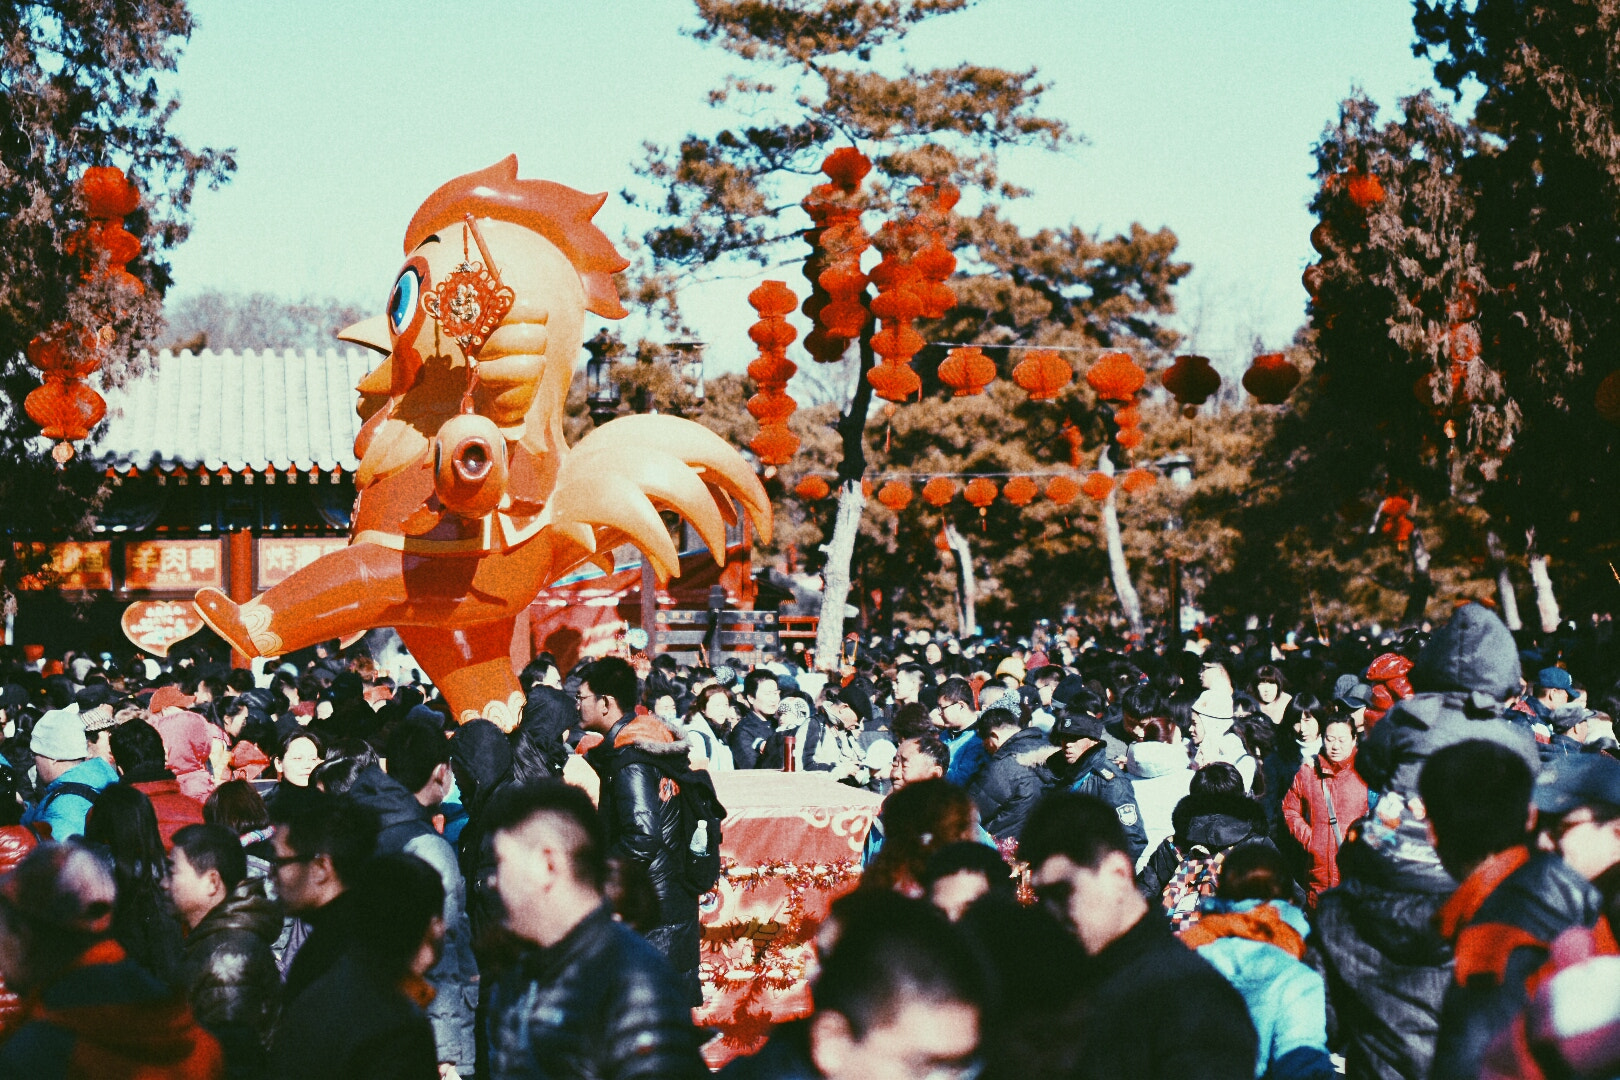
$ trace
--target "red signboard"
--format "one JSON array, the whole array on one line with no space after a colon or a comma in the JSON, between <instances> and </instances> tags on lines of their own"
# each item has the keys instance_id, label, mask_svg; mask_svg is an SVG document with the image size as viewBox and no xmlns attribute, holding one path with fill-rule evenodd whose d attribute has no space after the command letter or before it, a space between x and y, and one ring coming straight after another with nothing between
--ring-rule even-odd
<instances>
[{"instance_id":1,"label":"red signboard","mask_svg":"<svg viewBox=\"0 0 1620 1080\"><path fill-rule=\"evenodd\" d=\"M346 538L324 538L262 537L257 542L257 562L256 589L263 590L273 587L322 556L349 546Z\"/></svg>"},{"instance_id":2,"label":"red signboard","mask_svg":"<svg viewBox=\"0 0 1620 1080\"><path fill-rule=\"evenodd\" d=\"M203 624L194 604L188 600L176 601L142 601L131 604L123 613L121 622L127 638L140 649L161 657L166 656L170 645L199 631Z\"/></svg>"},{"instance_id":3,"label":"red signboard","mask_svg":"<svg viewBox=\"0 0 1620 1080\"><path fill-rule=\"evenodd\" d=\"M125 586L132 590L167 591L192 591L207 586L222 587L224 582L222 544L219 540L151 540L128 543L125 548Z\"/></svg>"},{"instance_id":4,"label":"red signboard","mask_svg":"<svg viewBox=\"0 0 1620 1080\"><path fill-rule=\"evenodd\" d=\"M19 588L29 590L56 588L67 591L107 591L112 589L111 544L107 541L67 542L49 545L50 567L40 575L30 575L19 582ZM48 545L35 543L31 545L34 555L44 555Z\"/></svg>"}]
</instances>

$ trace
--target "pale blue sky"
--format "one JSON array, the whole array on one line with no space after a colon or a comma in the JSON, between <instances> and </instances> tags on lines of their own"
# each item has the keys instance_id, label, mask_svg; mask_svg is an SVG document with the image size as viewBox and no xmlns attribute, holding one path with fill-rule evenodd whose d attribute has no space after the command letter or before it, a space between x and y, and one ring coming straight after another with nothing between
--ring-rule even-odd
<instances>
[{"instance_id":1,"label":"pale blue sky","mask_svg":"<svg viewBox=\"0 0 1620 1080\"><path fill-rule=\"evenodd\" d=\"M193 142L237 147L239 170L228 187L197 195L193 237L173 255L178 295L205 287L335 296L381 307L401 259L400 238L413 209L440 182L516 151L523 174L615 193L596 220L614 237L640 226L617 197L644 140L667 142L717 123L703 96L735 62L679 33L693 18L688 0L599 0L595 3L384 0L192 0L198 28L181 62L179 130ZM922 67L967 61L1016 68L1037 66L1053 87L1045 111L1069 121L1088 143L1060 156L1022 152L1003 163L1008 176L1037 192L1010 210L1019 223L1122 231L1133 221L1175 229L1194 272L1179 289L1180 321L1200 350L1234 362L1254 336L1280 347L1303 319L1305 297L1298 276L1309 260L1310 148L1353 85L1385 104L1431 84L1428 64L1411 56L1411 0L981 0L975 9L928 23L909 38L905 60ZM728 281L691 291L684 305L710 345L711 371L738 370L751 354L744 283Z\"/></svg>"}]
</instances>

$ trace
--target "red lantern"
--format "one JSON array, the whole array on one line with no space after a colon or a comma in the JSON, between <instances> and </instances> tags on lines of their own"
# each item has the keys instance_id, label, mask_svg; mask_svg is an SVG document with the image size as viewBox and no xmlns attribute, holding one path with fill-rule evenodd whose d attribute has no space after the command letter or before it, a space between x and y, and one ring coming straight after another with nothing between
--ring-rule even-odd
<instances>
[{"instance_id":1,"label":"red lantern","mask_svg":"<svg viewBox=\"0 0 1620 1080\"><path fill-rule=\"evenodd\" d=\"M869 478L863 478L861 482L862 497L869 500L872 496L874 488L873 483Z\"/></svg>"},{"instance_id":2,"label":"red lantern","mask_svg":"<svg viewBox=\"0 0 1620 1080\"><path fill-rule=\"evenodd\" d=\"M1027 477L1020 476L1010 479L1003 489L1002 494L1006 501L1017 507L1023 507L1029 504L1040 492L1034 481Z\"/></svg>"},{"instance_id":3,"label":"red lantern","mask_svg":"<svg viewBox=\"0 0 1620 1080\"><path fill-rule=\"evenodd\" d=\"M1081 486L1081 491L1087 496L1095 501L1101 501L1107 498L1114 488L1114 482L1112 478L1101 472L1094 471L1089 475Z\"/></svg>"},{"instance_id":4,"label":"red lantern","mask_svg":"<svg viewBox=\"0 0 1620 1080\"><path fill-rule=\"evenodd\" d=\"M1326 278L1326 272L1321 264L1311 264L1302 274L1301 281L1306 291L1313 300L1317 297Z\"/></svg>"},{"instance_id":5,"label":"red lantern","mask_svg":"<svg viewBox=\"0 0 1620 1080\"><path fill-rule=\"evenodd\" d=\"M1148 469L1135 468L1126 472L1120 482L1120 488L1128 494L1135 494L1152 488L1157 483L1157 475Z\"/></svg>"},{"instance_id":6,"label":"red lantern","mask_svg":"<svg viewBox=\"0 0 1620 1080\"><path fill-rule=\"evenodd\" d=\"M882 505L896 512L903 510L912 501L913 493L909 484L896 480L889 480L878 490L877 499Z\"/></svg>"},{"instance_id":7,"label":"red lantern","mask_svg":"<svg viewBox=\"0 0 1620 1080\"><path fill-rule=\"evenodd\" d=\"M934 545L939 552L943 553L949 551L950 547L945 531L942 527L940 532L935 536Z\"/></svg>"},{"instance_id":8,"label":"red lantern","mask_svg":"<svg viewBox=\"0 0 1620 1080\"><path fill-rule=\"evenodd\" d=\"M29 362L46 375L69 380L82 379L99 368L102 361L100 342L96 335L87 329L66 323L59 323L47 331L31 339L25 351Z\"/></svg>"},{"instance_id":9,"label":"red lantern","mask_svg":"<svg viewBox=\"0 0 1620 1080\"><path fill-rule=\"evenodd\" d=\"M1137 428L1124 428L1117 433L1115 442L1121 447L1128 450L1135 449L1143 440L1142 432Z\"/></svg>"},{"instance_id":10,"label":"red lantern","mask_svg":"<svg viewBox=\"0 0 1620 1080\"><path fill-rule=\"evenodd\" d=\"M82 441L105 416L106 405L100 394L84 383L50 378L26 397L24 404L28 416L42 428L42 436L57 442Z\"/></svg>"},{"instance_id":11,"label":"red lantern","mask_svg":"<svg viewBox=\"0 0 1620 1080\"><path fill-rule=\"evenodd\" d=\"M103 220L119 219L131 214L139 205L139 192L128 180L122 170L114 167L96 166L87 169L81 181L81 189L86 200L89 216L94 219Z\"/></svg>"},{"instance_id":12,"label":"red lantern","mask_svg":"<svg viewBox=\"0 0 1620 1080\"><path fill-rule=\"evenodd\" d=\"M957 486L954 480L946 477L934 477L925 483L922 490L922 496L925 501L936 508L945 506L955 497Z\"/></svg>"},{"instance_id":13,"label":"red lantern","mask_svg":"<svg viewBox=\"0 0 1620 1080\"><path fill-rule=\"evenodd\" d=\"M1059 433L1068 445L1068 454L1070 467L1079 468L1081 451L1083 446L1083 436L1079 429L1070 420L1065 420L1062 428Z\"/></svg>"},{"instance_id":14,"label":"red lantern","mask_svg":"<svg viewBox=\"0 0 1620 1080\"><path fill-rule=\"evenodd\" d=\"M795 487L795 494L805 501L815 502L825 498L830 494L830 487L824 478L817 476L810 476L801 480Z\"/></svg>"},{"instance_id":15,"label":"red lantern","mask_svg":"<svg viewBox=\"0 0 1620 1080\"><path fill-rule=\"evenodd\" d=\"M1317 224L1310 233L1310 241L1314 249L1323 256L1331 256L1333 251L1332 246L1333 233L1328 223L1324 221Z\"/></svg>"},{"instance_id":16,"label":"red lantern","mask_svg":"<svg viewBox=\"0 0 1620 1080\"><path fill-rule=\"evenodd\" d=\"M995 500L997 493L997 488L993 481L983 477L975 477L968 482L964 494L968 502L978 508L981 518L985 517L988 506Z\"/></svg>"},{"instance_id":17,"label":"red lantern","mask_svg":"<svg viewBox=\"0 0 1620 1080\"><path fill-rule=\"evenodd\" d=\"M1016 366L1013 372L1014 382L1027 392L1032 400L1039 401L1048 400L1057 396L1069 385L1073 378L1073 369L1057 352L1049 350L1034 350L1027 353L1023 361Z\"/></svg>"},{"instance_id":18,"label":"red lantern","mask_svg":"<svg viewBox=\"0 0 1620 1080\"><path fill-rule=\"evenodd\" d=\"M1478 358L1481 351L1481 339L1477 325L1471 322L1465 323L1454 323L1449 326L1447 334L1447 354L1453 362L1467 363Z\"/></svg>"},{"instance_id":19,"label":"red lantern","mask_svg":"<svg viewBox=\"0 0 1620 1080\"><path fill-rule=\"evenodd\" d=\"M952 389L957 397L979 395L996 376L996 366L978 347L959 347L951 349L938 371L939 380Z\"/></svg>"},{"instance_id":20,"label":"red lantern","mask_svg":"<svg viewBox=\"0 0 1620 1080\"><path fill-rule=\"evenodd\" d=\"M1145 386L1146 373L1127 352L1113 352L1105 355L1086 372L1086 381L1101 400L1123 402L1128 401Z\"/></svg>"},{"instance_id":21,"label":"red lantern","mask_svg":"<svg viewBox=\"0 0 1620 1080\"><path fill-rule=\"evenodd\" d=\"M1219 390L1221 379L1218 373L1214 371L1208 358L1196 355L1183 355L1175 358L1173 366L1161 376L1161 382L1178 403L1186 407L1197 407L1205 402Z\"/></svg>"},{"instance_id":22,"label":"red lantern","mask_svg":"<svg viewBox=\"0 0 1620 1080\"><path fill-rule=\"evenodd\" d=\"M759 432L751 442L750 447L762 463L769 466L781 465L791 459L796 452L800 441L784 424L763 425Z\"/></svg>"},{"instance_id":23,"label":"red lantern","mask_svg":"<svg viewBox=\"0 0 1620 1080\"><path fill-rule=\"evenodd\" d=\"M1300 371L1282 353L1258 354L1243 377L1242 386L1262 404L1275 405L1287 399L1301 379Z\"/></svg>"},{"instance_id":24,"label":"red lantern","mask_svg":"<svg viewBox=\"0 0 1620 1080\"><path fill-rule=\"evenodd\" d=\"M1363 211L1380 202L1385 198L1385 190L1376 176L1352 170L1345 179L1346 192L1353 203Z\"/></svg>"},{"instance_id":25,"label":"red lantern","mask_svg":"<svg viewBox=\"0 0 1620 1080\"><path fill-rule=\"evenodd\" d=\"M1059 505L1065 505L1073 501L1082 491L1081 485L1069 477L1060 475L1051 479L1047 484L1045 491L1045 495L1048 500Z\"/></svg>"},{"instance_id":26,"label":"red lantern","mask_svg":"<svg viewBox=\"0 0 1620 1080\"><path fill-rule=\"evenodd\" d=\"M853 192L860 184L872 167L868 158L854 147L840 147L828 155L822 163L821 170L837 186L847 192Z\"/></svg>"},{"instance_id":27,"label":"red lantern","mask_svg":"<svg viewBox=\"0 0 1620 1080\"><path fill-rule=\"evenodd\" d=\"M771 394L762 392L753 396L747 403L747 409L761 425L784 424L796 409L796 402L791 396L784 394Z\"/></svg>"},{"instance_id":28,"label":"red lantern","mask_svg":"<svg viewBox=\"0 0 1620 1080\"><path fill-rule=\"evenodd\" d=\"M878 396L890 402L904 402L913 395L919 393L921 388L921 380L908 365L900 363L879 364L868 372L867 379Z\"/></svg>"},{"instance_id":29,"label":"red lantern","mask_svg":"<svg viewBox=\"0 0 1620 1080\"><path fill-rule=\"evenodd\" d=\"M1606 376L1600 383L1596 391L1595 404L1600 417L1609 423L1620 424L1620 371L1615 371Z\"/></svg>"},{"instance_id":30,"label":"red lantern","mask_svg":"<svg viewBox=\"0 0 1620 1080\"><path fill-rule=\"evenodd\" d=\"M1116 426L1122 429L1139 427L1141 420L1141 415L1139 410L1134 404L1117 409L1114 416Z\"/></svg>"}]
</instances>

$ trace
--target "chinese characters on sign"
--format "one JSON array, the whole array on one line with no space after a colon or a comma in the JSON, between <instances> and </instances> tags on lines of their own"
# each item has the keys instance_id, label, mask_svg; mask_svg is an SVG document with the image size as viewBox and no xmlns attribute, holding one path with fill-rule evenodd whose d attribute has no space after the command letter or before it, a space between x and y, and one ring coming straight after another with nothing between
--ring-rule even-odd
<instances>
[{"instance_id":1,"label":"chinese characters on sign","mask_svg":"<svg viewBox=\"0 0 1620 1080\"><path fill-rule=\"evenodd\" d=\"M111 544L106 541L68 542L50 545L50 567L43 573L26 577L19 584L19 588L29 590L56 588L66 591L103 591L112 589ZM41 555L47 551L47 544L36 543L31 545L34 554Z\"/></svg>"},{"instance_id":2,"label":"chinese characters on sign","mask_svg":"<svg viewBox=\"0 0 1620 1080\"><path fill-rule=\"evenodd\" d=\"M343 538L278 538L260 538L257 543L257 563L256 588L261 591L271 588L324 555L348 546L348 541Z\"/></svg>"},{"instance_id":3,"label":"chinese characters on sign","mask_svg":"<svg viewBox=\"0 0 1620 1080\"><path fill-rule=\"evenodd\" d=\"M129 640L139 648L158 656L166 656L168 646L195 633L204 625L190 600L176 601L142 601L131 604L122 615L122 625Z\"/></svg>"},{"instance_id":4,"label":"chinese characters on sign","mask_svg":"<svg viewBox=\"0 0 1620 1080\"><path fill-rule=\"evenodd\" d=\"M131 590L174 591L191 591L206 586L223 587L222 543L217 540L153 540L127 544L125 551L125 586Z\"/></svg>"}]
</instances>

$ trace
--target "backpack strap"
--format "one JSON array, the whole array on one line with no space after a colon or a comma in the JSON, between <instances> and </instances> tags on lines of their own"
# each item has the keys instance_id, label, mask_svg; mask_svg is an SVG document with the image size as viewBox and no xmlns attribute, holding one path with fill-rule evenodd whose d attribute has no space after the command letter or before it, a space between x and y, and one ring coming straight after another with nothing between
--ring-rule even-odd
<instances>
[{"instance_id":1,"label":"backpack strap","mask_svg":"<svg viewBox=\"0 0 1620 1080\"><path fill-rule=\"evenodd\" d=\"M80 797L93 804L100 793L99 790L85 783L69 781L58 784L48 791L40 805L40 813L59 797L65 795L71 795Z\"/></svg>"},{"instance_id":2,"label":"backpack strap","mask_svg":"<svg viewBox=\"0 0 1620 1080\"><path fill-rule=\"evenodd\" d=\"M1319 780L1328 811L1336 848L1343 844L1343 833L1336 816L1336 807L1328 779L1319 775Z\"/></svg>"}]
</instances>

